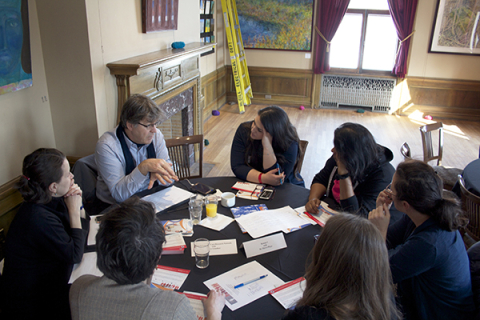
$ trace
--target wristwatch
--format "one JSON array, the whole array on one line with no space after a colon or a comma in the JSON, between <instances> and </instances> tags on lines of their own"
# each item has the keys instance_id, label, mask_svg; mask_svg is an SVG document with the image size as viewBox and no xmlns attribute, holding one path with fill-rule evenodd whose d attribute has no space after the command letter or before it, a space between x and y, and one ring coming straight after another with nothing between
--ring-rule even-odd
<instances>
[{"instance_id":1,"label":"wristwatch","mask_svg":"<svg viewBox=\"0 0 480 320\"><path fill-rule=\"evenodd\" d=\"M349 177L350 177L349 173L348 173L341 175L339 175L338 172L335 176L335 179L338 180L343 180Z\"/></svg>"}]
</instances>

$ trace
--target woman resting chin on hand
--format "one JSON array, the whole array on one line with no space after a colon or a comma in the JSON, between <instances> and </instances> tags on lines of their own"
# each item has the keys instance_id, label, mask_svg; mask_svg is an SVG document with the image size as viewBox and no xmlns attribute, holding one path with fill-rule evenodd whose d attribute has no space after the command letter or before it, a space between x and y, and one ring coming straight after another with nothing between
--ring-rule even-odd
<instances>
[{"instance_id":1,"label":"woman resting chin on hand","mask_svg":"<svg viewBox=\"0 0 480 320\"><path fill-rule=\"evenodd\" d=\"M270 106L260 110L253 121L242 123L237 130L232 144L231 153L231 164L232 170L237 178L255 183L267 184L277 186L286 183L292 183L297 185L304 186L304 182L298 171L297 165L301 152L299 146L299 139L295 128L291 123L285 111L277 106Z\"/></svg>"}]
</instances>

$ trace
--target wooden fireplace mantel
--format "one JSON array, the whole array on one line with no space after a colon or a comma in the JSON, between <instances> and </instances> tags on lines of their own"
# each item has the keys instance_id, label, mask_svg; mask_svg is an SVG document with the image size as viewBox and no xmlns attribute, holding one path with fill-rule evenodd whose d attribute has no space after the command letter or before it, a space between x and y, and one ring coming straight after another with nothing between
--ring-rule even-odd
<instances>
[{"instance_id":1,"label":"wooden fireplace mantel","mask_svg":"<svg viewBox=\"0 0 480 320\"><path fill-rule=\"evenodd\" d=\"M107 64L111 74L116 77L116 81L118 97L117 114L117 121L118 123L123 105L131 94L139 93L148 96L153 100L160 104L163 96L170 92L177 91L183 86L195 80L195 92L197 93L195 111L194 135L202 133L201 124L201 119L202 109L199 105L202 100L200 89L200 54L209 51L214 47L215 43L191 43L180 49L167 49L141 55L113 62Z\"/></svg>"}]
</instances>

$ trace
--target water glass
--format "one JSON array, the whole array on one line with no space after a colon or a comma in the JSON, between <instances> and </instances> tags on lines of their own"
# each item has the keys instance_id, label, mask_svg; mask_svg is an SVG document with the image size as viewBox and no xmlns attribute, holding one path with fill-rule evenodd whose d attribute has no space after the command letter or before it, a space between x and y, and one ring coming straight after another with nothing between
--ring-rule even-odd
<instances>
[{"instance_id":1,"label":"water glass","mask_svg":"<svg viewBox=\"0 0 480 320\"><path fill-rule=\"evenodd\" d=\"M193 225L198 225L201 221L202 215L203 201L203 197L197 195L190 197L189 206L190 220L192 221Z\"/></svg>"},{"instance_id":2,"label":"water glass","mask_svg":"<svg viewBox=\"0 0 480 320\"><path fill-rule=\"evenodd\" d=\"M198 268L203 269L209 266L209 255L210 249L209 244L209 240L205 238L199 238L194 241L194 251L195 255L196 265Z\"/></svg>"}]
</instances>

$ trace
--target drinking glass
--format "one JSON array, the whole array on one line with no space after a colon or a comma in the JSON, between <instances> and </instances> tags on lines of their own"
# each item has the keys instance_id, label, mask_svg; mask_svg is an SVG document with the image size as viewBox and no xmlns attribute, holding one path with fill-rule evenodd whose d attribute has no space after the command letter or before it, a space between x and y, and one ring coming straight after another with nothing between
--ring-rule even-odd
<instances>
[{"instance_id":1,"label":"drinking glass","mask_svg":"<svg viewBox=\"0 0 480 320\"><path fill-rule=\"evenodd\" d=\"M195 255L196 265L198 268L203 269L209 266L209 254L210 250L209 245L209 240L205 238L199 238L194 241L194 251Z\"/></svg>"},{"instance_id":2,"label":"drinking glass","mask_svg":"<svg viewBox=\"0 0 480 320\"><path fill-rule=\"evenodd\" d=\"M203 203L203 199L204 198L199 195L195 195L190 198L189 205L190 220L192 221L193 225L197 225L201 222L202 214Z\"/></svg>"},{"instance_id":3,"label":"drinking glass","mask_svg":"<svg viewBox=\"0 0 480 320\"><path fill-rule=\"evenodd\" d=\"M207 217L212 218L216 218L217 214L217 210L218 200L217 196L208 196L207 198L206 196L205 203L206 213Z\"/></svg>"}]
</instances>

